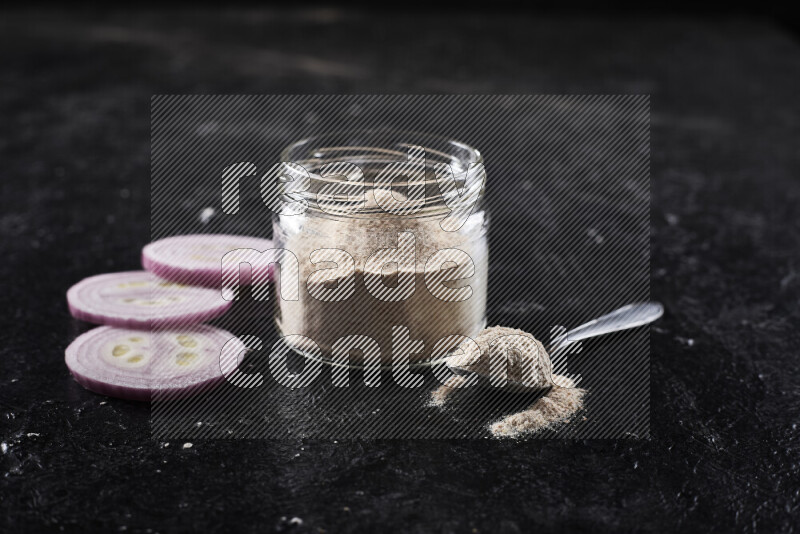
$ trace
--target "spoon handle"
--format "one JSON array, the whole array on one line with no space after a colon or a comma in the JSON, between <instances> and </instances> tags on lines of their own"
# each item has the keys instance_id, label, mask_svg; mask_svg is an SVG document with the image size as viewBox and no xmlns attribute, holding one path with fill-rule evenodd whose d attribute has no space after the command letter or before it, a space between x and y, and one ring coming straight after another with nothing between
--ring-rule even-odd
<instances>
[{"instance_id":1,"label":"spoon handle","mask_svg":"<svg viewBox=\"0 0 800 534\"><path fill-rule=\"evenodd\" d=\"M585 339L632 328L650 323L661 317L664 311L663 305L657 302L646 302L627 305L617 310L588 322L569 331L553 340L551 347L551 352L561 349L575 342Z\"/></svg>"}]
</instances>

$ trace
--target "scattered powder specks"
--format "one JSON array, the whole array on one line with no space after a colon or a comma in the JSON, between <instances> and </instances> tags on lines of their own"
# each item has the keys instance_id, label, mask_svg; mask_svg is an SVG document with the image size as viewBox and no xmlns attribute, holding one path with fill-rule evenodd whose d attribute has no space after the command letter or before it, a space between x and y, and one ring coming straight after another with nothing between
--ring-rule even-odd
<instances>
[{"instance_id":1,"label":"scattered powder specks","mask_svg":"<svg viewBox=\"0 0 800 534\"><path fill-rule=\"evenodd\" d=\"M490 425L489 429L494 437L516 437L546 429L567 421L582 408L586 391L577 387L569 377L551 374L551 361L542 344L531 335L520 330L502 327L492 327L481 332L474 340L477 345L467 342L459 346L459 351L448 360L448 364L470 371L485 377L490 377L492 368L488 362L505 361L508 371L508 379L531 387L548 388L547 394L537 399L527 410L506 416ZM442 407L457 388L462 387L469 378L462 376L453 376L444 384L432 392L429 406Z\"/></svg>"},{"instance_id":2,"label":"scattered powder specks","mask_svg":"<svg viewBox=\"0 0 800 534\"><path fill-rule=\"evenodd\" d=\"M443 406L448 398L459 386L467 381L467 378L462 376L453 376L447 380L447 382L432 392L429 405L435 407Z\"/></svg>"},{"instance_id":3,"label":"scattered powder specks","mask_svg":"<svg viewBox=\"0 0 800 534\"><path fill-rule=\"evenodd\" d=\"M216 211L213 207L206 207L200 212L199 219L201 224L207 224L214 215L215 215Z\"/></svg>"}]
</instances>

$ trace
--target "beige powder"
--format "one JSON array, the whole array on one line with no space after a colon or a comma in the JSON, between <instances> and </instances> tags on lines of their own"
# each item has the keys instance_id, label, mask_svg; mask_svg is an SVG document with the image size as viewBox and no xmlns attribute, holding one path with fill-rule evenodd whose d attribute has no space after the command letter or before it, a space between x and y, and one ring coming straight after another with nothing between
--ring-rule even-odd
<instances>
[{"instance_id":1,"label":"beige powder","mask_svg":"<svg viewBox=\"0 0 800 534\"><path fill-rule=\"evenodd\" d=\"M487 377L506 370L508 380L526 385L528 387L549 387L552 383L550 359L543 345L530 334L521 330L505 327L495 326L483 330L474 338L475 344L466 342L459 345L459 353L447 359L447 364ZM496 365L494 371L489 362L503 363L506 365Z\"/></svg>"},{"instance_id":2,"label":"beige powder","mask_svg":"<svg viewBox=\"0 0 800 534\"><path fill-rule=\"evenodd\" d=\"M320 348L325 358L331 358L334 343L343 336L364 335L373 338L380 347L382 365L392 364L392 326L408 327L411 339L424 342L424 350L407 353L412 363L427 361L437 340L452 335L474 336L484 327L488 264L488 255L482 219L473 216L458 232L445 232L439 225L439 219L403 217L377 214L368 218L335 218L324 216L306 216L302 227L292 231L284 230L279 239L283 247L296 255L300 265L300 292L298 301L277 300L276 318L282 335L298 334L311 338ZM372 295L367 288L364 280L366 260L378 249L397 248L399 232L412 232L415 238L415 268L402 271L411 273L414 278L415 290L409 298L399 301L384 301ZM471 286L473 293L468 300L457 302L442 300L432 295L426 285L424 270L426 262L435 251L455 247L467 253L475 263L475 275L450 287ZM345 279L331 270L324 282L308 281L313 271L334 266L309 262L311 251L333 247L345 251L355 259L355 292L346 300L335 302L318 300L311 295L320 287L334 288ZM356 350L350 353L350 364L364 364L362 353ZM383 271L388 285L396 281L398 269Z\"/></svg>"},{"instance_id":3,"label":"beige powder","mask_svg":"<svg viewBox=\"0 0 800 534\"><path fill-rule=\"evenodd\" d=\"M523 331L505 327L491 327L483 331L475 338L479 351L470 343L462 343L457 354L448 359L448 363L488 378L491 374L490 360L497 362L505 362L508 367L508 379L513 382L522 383L529 387L549 388L546 394L533 403L527 410L507 416L489 426L490 432L496 437L515 437L543 430L567 421L582 408L586 391L576 387L569 377L551 374L551 364L549 356L541 343L531 335ZM447 400L467 379L462 376L455 376L431 393L431 406L443 406Z\"/></svg>"},{"instance_id":4,"label":"beige powder","mask_svg":"<svg viewBox=\"0 0 800 534\"><path fill-rule=\"evenodd\" d=\"M442 385L431 393L431 398L428 405L438 407L443 406L451 394L464 384L467 380L467 378L462 376L453 376L448 379L445 384Z\"/></svg>"}]
</instances>

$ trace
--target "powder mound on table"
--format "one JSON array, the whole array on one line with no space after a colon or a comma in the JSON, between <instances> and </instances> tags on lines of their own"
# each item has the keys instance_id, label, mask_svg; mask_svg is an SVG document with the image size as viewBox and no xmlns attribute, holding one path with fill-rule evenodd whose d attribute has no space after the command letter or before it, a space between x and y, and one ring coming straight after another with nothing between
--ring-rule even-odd
<instances>
[{"instance_id":1,"label":"powder mound on table","mask_svg":"<svg viewBox=\"0 0 800 534\"><path fill-rule=\"evenodd\" d=\"M525 434L533 433L550 428L560 423L564 423L571 419L574 414L583 408L583 401L587 390L571 387L575 385L566 377L559 377L563 386L555 386L526 410L503 418L493 423L489 427L490 432L496 437L518 437Z\"/></svg>"},{"instance_id":2,"label":"powder mound on table","mask_svg":"<svg viewBox=\"0 0 800 534\"><path fill-rule=\"evenodd\" d=\"M446 381L446 383L442 385L431 393L431 397L429 402L429 406L436 407L440 407L444 405L451 394L458 388L467 382L467 378L462 376L453 376Z\"/></svg>"},{"instance_id":3,"label":"powder mound on table","mask_svg":"<svg viewBox=\"0 0 800 534\"><path fill-rule=\"evenodd\" d=\"M475 339L475 344L465 341L447 361L449 365L458 367L485 377L490 377L492 372L490 361L507 363L508 380L534 388L548 389L547 393L525 410L505 417L489 426L490 432L496 437L516 437L550 428L557 424L566 422L582 408L586 391L575 387L574 383L569 377L551 374L552 366L549 356L541 343L530 334L517 329L496 326L484 330ZM442 407L457 388L464 387L469 378L463 376L454 376L431 394L430 406Z\"/></svg>"}]
</instances>

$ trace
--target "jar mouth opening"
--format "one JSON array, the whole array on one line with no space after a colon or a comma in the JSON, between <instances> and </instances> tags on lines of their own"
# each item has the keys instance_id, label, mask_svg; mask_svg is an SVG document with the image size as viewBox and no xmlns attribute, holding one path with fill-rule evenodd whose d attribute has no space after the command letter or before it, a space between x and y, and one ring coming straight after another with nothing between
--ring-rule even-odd
<instances>
[{"instance_id":1,"label":"jar mouth opening","mask_svg":"<svg viewBox=\"0 0 800 534\"><path fill-rule=\"evenodd\" d=\"M408 217L436 216L447 212L452 195L463 195L469 188L479 188L478 194L482 195L484 179L476 180L474 174L483 171L483 157L478 150L462 142L427 133L384 129L348 131L311 137L292 143L281 152L282 171L290 180L309 180L308 189L291 194L309 201L309 209L318 210L321 204L329 208L322 210L330 214L338 207L348 210L349 216L377 216L386 212L377 201L377 197L385 198L388 189L394 199L405 203L411 208ZM359 193L363 192L364 203L355 215L350 209ZM445 185L449 180L455 187Z\"/></svg>"},{"instance_id":2,"label":"jar mouth opening","mask_svg":"<svg viewBox=\"0 0 800 534\"><path fill-rule=\"evenodd\" d=\"M407 150L397 151L399 147L407 147L414 145L425 147L427 154L433 155L438 162L465 165L483 162L483 157L477 149L465 143L439 135L424 132L405 130L395 130L383 128L351 130L313 136L291 143L281 153L280 160L284 162L315 159L312 156L322 150L327 151L319 154L321 158L326 153L331 155L343 153L334 157L340 157L348 151L369 150L395 156L407 156Z\"/></svg>"}]
</instances>

